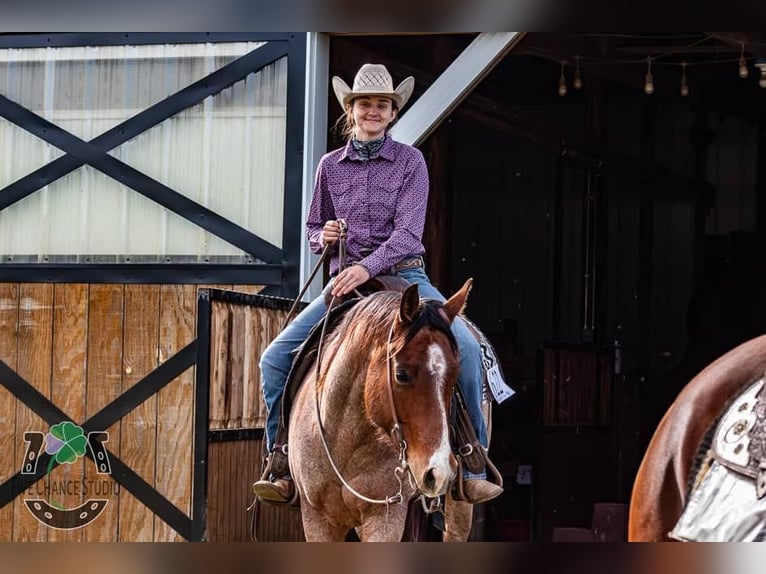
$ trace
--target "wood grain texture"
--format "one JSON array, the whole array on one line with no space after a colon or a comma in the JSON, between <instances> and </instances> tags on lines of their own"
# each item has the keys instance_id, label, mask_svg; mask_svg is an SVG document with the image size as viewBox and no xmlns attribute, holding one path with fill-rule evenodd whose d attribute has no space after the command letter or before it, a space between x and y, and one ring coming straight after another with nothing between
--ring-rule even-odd
<instances>
[{"instance_id":1,"label":"wood grain texture","mask_svg":"<svg viewBox=\"0 0 766 574\"><path fill-rule=\"evenodd\" d=\"M75 424L81 424L85 419L87 354L88 310L89 288L87 284L56 284L54 290L53 335L52 356L51 399ZM92 461L81 459L71 465L62 465L53 469L48 481L71 482L81 482L86 465L92 465ZM82 539L83 533L82 529L70 530L49 529L49 541L59 541L76 542ZM78 506L86 499L81 491L57 497L66 509Z\"/></svg>"},{"instance_id":2,"label":"wood grain texture","mask_svg":"<svg viewBox=\"0 0 766 574\"><path fill-rule=\"evenodd\" d=\"M191 510L192 462L195 368L189 368L161 391L158 397L158 413L156 475L155 488L183 512L189 515ZM160 321L159 346L160 358L163 362L196 338L197 285L162 285L160 296ZM179 541L183 538L163 521L158 520L155 529L155 541Z\"/></svg>"},{"instance_id":3,"label":"wood grain texture","mask_svg":"<svg viewBox=\"0 0 766 574\"><path fill-rule=\"evenodd\" d=\"M123 310L124 298L124 286L116 284L94 285L90 285L88 331L88 358L86 416L91 416L106 406L122 393ZM93 485L94 491L86 494L87 498L105 498L109 501L101 516L89 526L83 528L83 541L118 541L119 508L118 497L113 494L116 484L108 475L98 474L94 464L89 459L85 467L85 479ZM109 432L109 437L106 448L118 456L120 455L120 421L106 429L98 429ZM94 489L101 484L110 489L109 494L103 494Z\"/></svg>"},{"instance_id":4,"label":"wood grain texture","mask_svg":"<svg viewBox=\"0 0 766 574\"><path fill-rule=\"evenodd\" d=\"M50 397L53 308L53 284L22 284L19 289L18 374L45 396ZM36 520L23 504L23 495L14 499L14 541L46 541L49 529ZM16 412L16 440L23 440L24 433L28 431L48 432L49 425L18 400ZM40 479L32 488L44 491L44 480ZM21 460L17 460L17 467L21 469Z\"/></svg>"},{"instance_id":5,"label":"wood grain texture","mask_svg":"<svg viewBox=\"0 0 766 574\"><path fill-rule=\"evenodd\" d=\"M209 410L209 429L226 429L229 356L231 315L231 305L214 300L211 307L212 311L211 324L211 346L210 355L211 367Z\"/></svg>"},{"instance_id":6,"label":"wood grain texture","mask_svg":"<svg viewBox=\"0 0 766 574\"><path fill-rule=\"evenodd\" d=\"M125 285L123 358L123 392L129 389L157 367L157 355L159 339L159 315L160 287L156 285ZM157 395L149 398L123 417L121 422L120 449L122 461L149 484L154 484L157 432ZM119 540L135 542L153 541L156 517L149 509L126 490L122 489L119 498Z\"/></svg>"},{"instance_id":7,"label":"wood grain texture","mask_svg":"<svg viewBox=\"0 0 766 574\"><path fill-rule=\"evenodd\" d=\"M17 400L4 387L0 387L0 452L5 453L0 459L0 482L4 482L12 477L19 470L24 451L24 443L16 435L16 420ZM19 285L5 283L0 285L0 359L8 365L12 370L17 370L18 340L19 296ZM14 504L8 504L0 509L0 542L9 542L13 540L14 522Z\"/></svg>"},{"instance_id":8,"label":"wood grain texture","mask_svg":"<svg viewBox=\"0 0 766 574\"><path fill-rule=\"evenodd\" d=\"M243 413L244 387L247 382L244 378L246 347L246 322L245 307L241 305L231 305L231 336L229 346L228 391L227 417L226 428L233 429L242 428Z\"/></svg>"}]
</instances>

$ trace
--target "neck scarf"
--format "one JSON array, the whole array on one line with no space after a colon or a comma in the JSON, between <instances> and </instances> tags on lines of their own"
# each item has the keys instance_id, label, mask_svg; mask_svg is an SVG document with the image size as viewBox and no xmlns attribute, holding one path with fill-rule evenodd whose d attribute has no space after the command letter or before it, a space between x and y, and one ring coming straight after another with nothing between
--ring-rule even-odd
<instances>
[{"instance_id":1,"label":"neck scarf","mask_svg":"<svg viewBox=\"0 0 766 574\"><path fill-rule=\"evenodd\" d=\"M352 145L359 157L361 159L365 161L378 157L380 151L385 141L385 136L378 139L366 141L360 141L355 138L352 139Z\"/></svg>"}]
</instances>

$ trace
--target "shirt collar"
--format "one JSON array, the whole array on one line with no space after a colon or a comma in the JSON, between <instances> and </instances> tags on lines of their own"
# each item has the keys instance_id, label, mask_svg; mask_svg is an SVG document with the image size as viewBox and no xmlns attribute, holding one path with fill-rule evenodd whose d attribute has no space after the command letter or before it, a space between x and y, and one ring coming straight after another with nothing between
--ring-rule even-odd
<instances>
[{"instance_id":1,"label":"shirt collar","mask_svg":"<svg viewBox=\"0 0 766 574\"><path fill-rule=\"evenodd\" d=\"M390 136L391 135L386 134L384 143L379 152L378 157L393 162L396 156L396 150L395 143ZM352 144L351 140L349 139L343 151L338 160L339 163L345 160L359 161L358 155Z\"/></svg>"}]
</instances>

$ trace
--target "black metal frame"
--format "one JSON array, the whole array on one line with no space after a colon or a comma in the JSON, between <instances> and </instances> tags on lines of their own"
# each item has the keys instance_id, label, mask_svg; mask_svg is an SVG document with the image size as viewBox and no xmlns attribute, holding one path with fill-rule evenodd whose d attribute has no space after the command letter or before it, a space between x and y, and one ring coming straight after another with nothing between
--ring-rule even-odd
<instances>
[{"instance_id":1,"label":"black metal frame","mask_svg":"<svg viewBox=\"0 0 766 574\"><path fill-rule=\"evenodd\" d=\"M89 165L175 213L241 249L261 262L252 265L118 264L0 264L5 281L38 282L64 281L154 283L206 283L213 282L269 285L283 295L294 295L298 291L301 236L301 207L305 50L305 34L174 33L100 34L76 34L20 35L0 36L0 47L104 45L226 41L268 41L266 45L245 55L132 117L90 141L85 141L0 94L0 115L39 138L65 151L64 155L0 190L0 211L85 164ZM239 80L284 56L288 56L285 185L283 224L283 248L279 248L108 154L114 148L174 115L221 91Z\"/></svg>"}]
</instances>

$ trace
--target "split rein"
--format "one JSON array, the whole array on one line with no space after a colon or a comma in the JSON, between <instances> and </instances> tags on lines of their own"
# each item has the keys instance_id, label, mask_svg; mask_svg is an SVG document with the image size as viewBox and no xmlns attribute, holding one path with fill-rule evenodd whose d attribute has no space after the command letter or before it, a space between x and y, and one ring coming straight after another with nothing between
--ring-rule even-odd
<instances>
[{"instance_id":1,"label":"split rein","mask_svg":"<svg viewBox=\"0 0 766 574\"><path fill-rule=\"evenodd\" d=\"M329 315L337 296L333 295L324 317L317 350L315 382L315 410L319 434L328 460L336 476L343 486L357 498L370 504L383 504L387 505L404 503L403 490L405 474L409 478L410 484L417 493L419 489L407 459L407 444L403 436L394 400L393 389L391 344L394 330L394 321L389 331L386 352L386 365L387 387L393 422L393 427L390 433L398 445L399 451L398 466L393 470L399 486L396 494L380 499L371 498L360 493L346 480L337 466L332 456L321 417L319 381L320 379L322 355ZM287 325L303 295L320 267L329 256L331 244L324 246L323 252L283 323L282 330ZM346 268L346 248L347 228L345 220L339 220L341 228L339 243L339 272ZM419 497L425 513L430 514L441 510L441 504L439 499L426 500L426 496L421 493ZM354 292L360 297L365 297L355 288Z\"/></svg>"}]
</instances>

